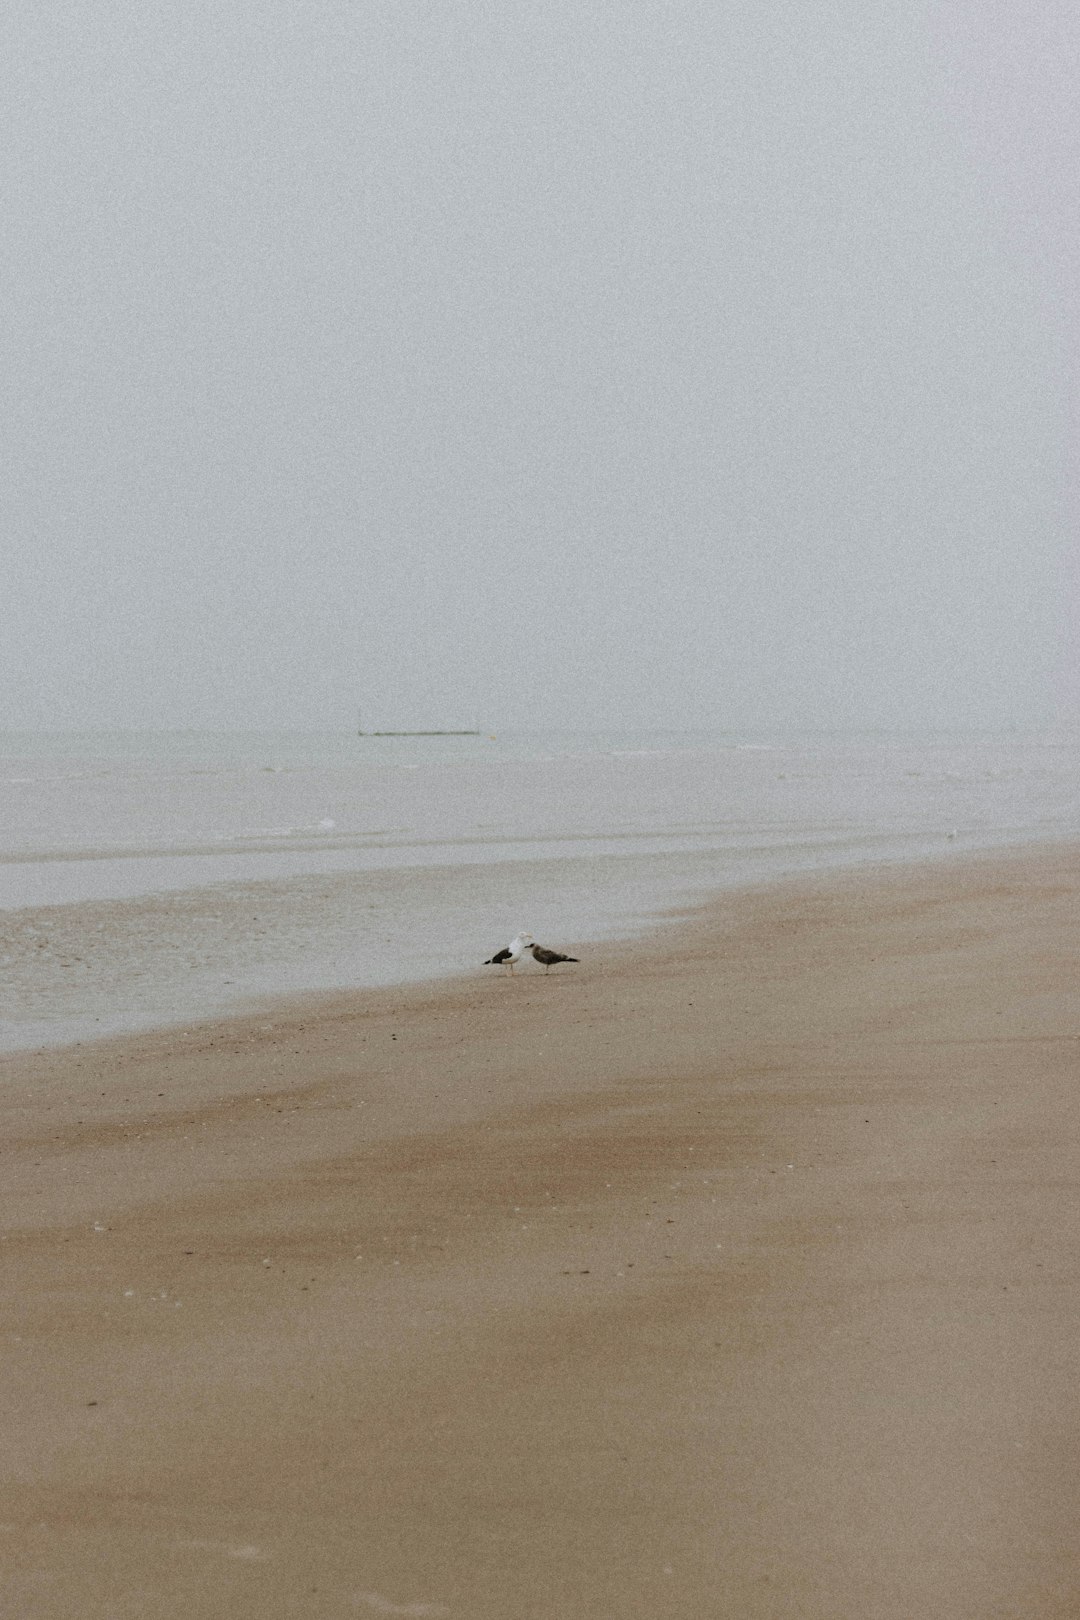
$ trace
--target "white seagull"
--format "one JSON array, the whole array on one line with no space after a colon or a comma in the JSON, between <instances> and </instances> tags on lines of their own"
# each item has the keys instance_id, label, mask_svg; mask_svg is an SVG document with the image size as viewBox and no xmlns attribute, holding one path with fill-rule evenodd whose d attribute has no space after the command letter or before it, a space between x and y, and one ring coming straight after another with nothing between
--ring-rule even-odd
<instances>
[{"instance_id":1,"label":"white seagull","mask_svg":"<svg viewBox=\"0 0 1080 1620\"><path fill-rule=\"evenodd\" d=\"M519 932L508 946L495 953L492 958L486 960L484 965L507 965L512 976L515 963L519 960L521 956L533 943L533 936L525 932Z\"/></svg>"}]
</instances>

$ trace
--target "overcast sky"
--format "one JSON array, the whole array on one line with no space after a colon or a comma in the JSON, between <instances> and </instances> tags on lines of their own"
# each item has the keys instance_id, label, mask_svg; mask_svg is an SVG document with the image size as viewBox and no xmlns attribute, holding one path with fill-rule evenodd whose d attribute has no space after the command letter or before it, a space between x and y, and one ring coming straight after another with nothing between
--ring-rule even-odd
<instances>
[{"instance_id":1,"label":"overcast sky","mask_svg":"<svg viewBox=\"0 0 1080 1620\"><path fill-rule=\"evenodd\" d=\"M1076 411L1080 9L1069 0L170 0L8 0L0 26L6 216L0 246L8 357L2 368L0 722L9 726L276 725L424 724L1033 725L1063 720L1077 695Z\"/></svg>"}]
</instances>

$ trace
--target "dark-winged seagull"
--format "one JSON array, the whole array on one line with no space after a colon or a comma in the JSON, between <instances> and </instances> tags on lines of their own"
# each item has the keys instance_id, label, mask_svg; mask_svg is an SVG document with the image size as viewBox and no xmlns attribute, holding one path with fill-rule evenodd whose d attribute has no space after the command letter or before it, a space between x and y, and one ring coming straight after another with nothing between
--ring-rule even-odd
<instances>
[{"instance_id":1,"label":"dark-winged seagull","mask_svg":"<svg viewBox=\"0 0 1080 1620\"><path fill-rule=\"evenodd\" d=\"M543 964L545 968L545 974L549 971L551 966L564 962L576 962L580 960L571 956L562 954L535 943L532 947L532 955L537 962Z\"/></svg>"},{"instance_id":2,"label":"dark-winged seagull","mask_svg":"<svg viewBox=\"0 0 1080 1620\"><path fill-rule=\"evenodd\" d=\"M519 932L508 946L495 953L492 958L486 960L484 965L507 965L512 976L515 963L519 960L524 951L532 944L532 935L524 932Z\"/></svg>"}]
</instances>

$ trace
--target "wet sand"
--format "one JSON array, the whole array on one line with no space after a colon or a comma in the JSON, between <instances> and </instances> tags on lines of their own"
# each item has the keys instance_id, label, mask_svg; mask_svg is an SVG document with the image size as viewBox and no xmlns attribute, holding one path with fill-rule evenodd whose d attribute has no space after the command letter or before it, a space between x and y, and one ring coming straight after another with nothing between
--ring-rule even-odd
<instances>
[{"instance_id":1,"label":"wet sand","mask_svg":"<svg viewBox=\"0 0 1080 1620\"><path fill-rule=\"evenodd\" d=\"M379 1615L485 1620L773 1620L985 1620L1080 1613L1076 1391L1080 1384L1078 851L1049 848L922 867L839 874L730 895L643 944L577 948L581 966L294 1002L244 1018L3 1062L4 1457L0 1474L1 1612L27 1620L232 1620Z\"/></svg>"}]
</instances>

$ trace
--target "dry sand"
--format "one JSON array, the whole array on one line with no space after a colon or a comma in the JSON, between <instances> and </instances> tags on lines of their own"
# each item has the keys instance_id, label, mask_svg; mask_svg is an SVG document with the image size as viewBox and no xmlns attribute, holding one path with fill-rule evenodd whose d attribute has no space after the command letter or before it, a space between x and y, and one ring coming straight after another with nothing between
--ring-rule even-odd
<instances>
[{"instance_id":1,"label":"dry sand","mask_svg":"<svg viewBox=\"0 0 1080 1620\"><path fill-rule=\"evenodd\" d=\"M644 945L580 949L581 967L310 1001L216 1025L7 1060L3 1090L4 1449L0 1502L3 1614L16 1620L396 1616L482 1620L975 1619L1080 1615L1078 1102L1077 851L1051 848L927 867L833 876L729 896Z\"/></svg>"}]
</instances>

